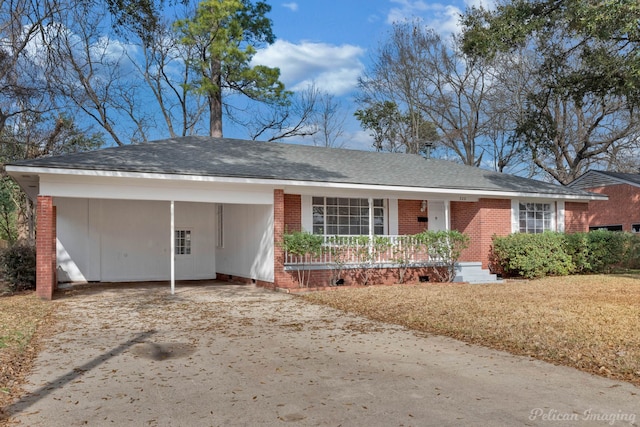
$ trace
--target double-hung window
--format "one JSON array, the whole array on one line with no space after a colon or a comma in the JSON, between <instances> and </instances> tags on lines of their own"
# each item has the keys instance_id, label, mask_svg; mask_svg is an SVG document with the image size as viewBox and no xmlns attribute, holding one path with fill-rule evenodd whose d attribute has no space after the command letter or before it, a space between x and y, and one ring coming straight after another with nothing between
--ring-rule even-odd
<instances>
[{"instance_id":1,"label":"double-hung window","mask_svg":"<svg viewBox=\"0 0 640 427\"><path fill-rule=\"evenodd\" d=\"M312 197L313 225L313 233L327 235L369 235L370 211L368 199L363 198ZM373 199L373 223L374 233L378 235L384 234L385 230L385 205L383 199Z\"/></svg>"},{"instance_id":2,"label":"double-hung window","mask_svg":"<svg viewBox=\"0 0 640 427\"><path fill-rule=\"evenodd\" d=\"M554 211L551 203L527 203L519 202L519 231L522 233L540 233L553 230L553 221Z\"/></svg>"}]
</instances>

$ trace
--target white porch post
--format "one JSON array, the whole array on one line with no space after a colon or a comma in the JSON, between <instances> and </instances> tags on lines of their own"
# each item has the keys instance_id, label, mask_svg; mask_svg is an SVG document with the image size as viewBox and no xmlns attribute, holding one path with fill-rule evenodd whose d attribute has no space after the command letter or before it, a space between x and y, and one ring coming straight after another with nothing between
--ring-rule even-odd
<instances>
[{"instance_id":1,"label":"white porch post","mask_svg":"<svg viewBox=\"0 0 640 427\"><path fill-rule=\"evenodd\" d=\"M368 199L369 211L369 236L371 242L373 240L374 232L374 213L373 198L369 197Z\"/></svg>"},{"instance_id":2,"label":"white porch post","mask_svg":"<svg viewBox=\"0 0 640 427\"><path fill-rule=\"evenodd\" d=\"M171 255L170 264L170 271L171 279L170 277L171 287L171 294L174 295L175 291L175 202L172 200L170 203L170 257Z\"/></svg>"},{"instance_id":3,"label":"white porch post","mask_svg":"<svg viewBox=\"0 0 640 427\"><path fill-rule=\"evenodd\" d=\"M444 203L445 224L445 230L449 231L450 229L451 231L450 214L450 200L445 200Z\"/></svg>"}]
</instances>

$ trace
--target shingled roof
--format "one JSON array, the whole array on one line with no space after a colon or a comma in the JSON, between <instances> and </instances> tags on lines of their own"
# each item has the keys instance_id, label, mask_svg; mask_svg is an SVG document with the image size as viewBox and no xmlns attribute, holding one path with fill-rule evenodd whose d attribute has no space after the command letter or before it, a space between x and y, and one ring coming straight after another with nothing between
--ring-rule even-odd
<instances>
[{"instance_id":1,"label":"shingled roof","mask_svg":"<svg viewBox=\"0 0 640 427\"><path fill-rule=\"evenodd\" d=\"M627 184L640 187L640 173L627 173L591 170L585 173L569 184L569 187L576 189L583 189L594 188L611 185L623 184Z\"/></svg>"},{"instance_id":2,"label":"shingled roof","mask_svg":"<svg viewBox=\"0 0 640 427\"><path fill-rule=\"evenodd\" d=\"M394 186L422 188L453 189L561 195L592 198L598 196L581 190L458 164L446 160L426 159L419 155L371 152L346 149L317 147L280 143L259 142L234 139L190 136L110 148L87 152L15 162L10 165L40 169L62 169L207 176L275 180Z\"/></svg>"}]
</instances>

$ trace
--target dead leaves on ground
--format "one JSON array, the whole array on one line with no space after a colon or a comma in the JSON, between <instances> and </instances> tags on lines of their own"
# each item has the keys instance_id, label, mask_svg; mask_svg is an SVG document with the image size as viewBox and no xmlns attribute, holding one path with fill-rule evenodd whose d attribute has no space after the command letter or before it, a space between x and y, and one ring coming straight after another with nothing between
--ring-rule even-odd
<instances>
[{"instance_id":1,"label":"dead leaves on ground","mask_svg":"<svg viewBox=\"0 0 640 427\"><path fill-rule=\"evenodd\" d=\"M488 285L448 284L342 289L338 292L328 292L305 295L308 300L366 316L373 319L402 325L415 330L449 336L461 340L573 367L600 375L640 384L640 294L640 277L620 277L609 275L594 275L551 278L534 281L519 281Z\"/></svg>"},{"instance_id":2,"label":"dead leaves on ground","mask_svg":"<svg viewBox=\"0 0 640 427\"><path fill-rule=\"evenodd\" d=\"M20 393L20 386L31 368L33 360L37 357L39 340L37 338L48 329L42 327L48 324L48 320L52 315L54 308L53 304L38 299L33 292L28 292L10 296L0 297L0 423L2 419L2 408L9 404Z\"/></svg>"}]
</instances>

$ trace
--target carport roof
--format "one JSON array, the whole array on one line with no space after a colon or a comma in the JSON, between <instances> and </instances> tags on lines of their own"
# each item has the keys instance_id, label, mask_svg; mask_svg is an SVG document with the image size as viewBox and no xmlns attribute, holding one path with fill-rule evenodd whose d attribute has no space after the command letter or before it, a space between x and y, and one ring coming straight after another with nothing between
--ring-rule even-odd
<instances>
[{"instance_id":1,"label":"carport roof","mask_svg":"<svg viewBox=\"0 0 640 427\"><path fill-rule=\"evenodd\" d=\"M385 153L278 143L260 142L235 139L190 136L110 148L87 152L15 162L8 165L7 171L28 169L53 172L57 169L117 172L187 175L304 182L317 182L462 190L476 190L486 192L502 192L538 195L566 196L573 199L594 199L604 197L581 190L458 164L449 161L434 159L426 159L418 155L395 153Z\"/></svg>"}]
</instances>

